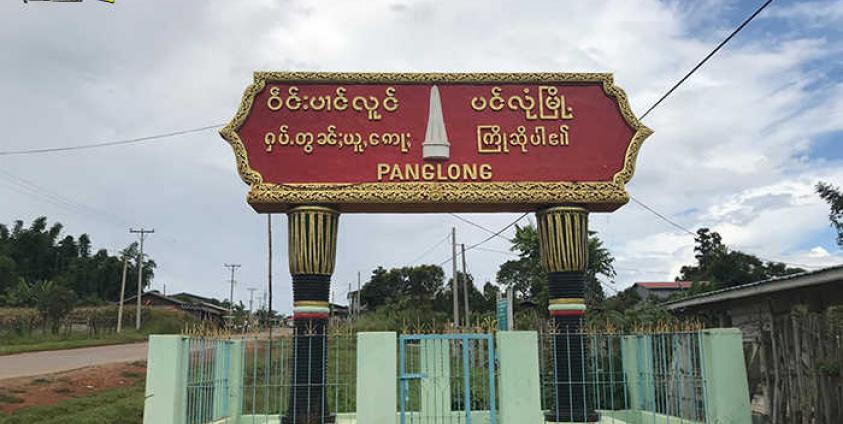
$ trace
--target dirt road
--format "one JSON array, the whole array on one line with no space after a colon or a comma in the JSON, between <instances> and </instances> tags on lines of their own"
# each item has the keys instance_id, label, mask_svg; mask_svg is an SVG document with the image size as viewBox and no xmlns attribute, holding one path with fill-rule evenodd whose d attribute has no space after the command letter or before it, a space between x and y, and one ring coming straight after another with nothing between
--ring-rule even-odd
<instances>
[{"instance_id":1,"label":"dirt road","mask_svg":"<svg viewBox=\"0 0 843 424\"><path fill-rule=\"evenodd\" d=\"M25 353L4 356L0 356L0 380L19 377L42 375L92 366L105 364L146 360L147 356L147 343L137 343L62 350Z\"/></svg>"}]
</instances>

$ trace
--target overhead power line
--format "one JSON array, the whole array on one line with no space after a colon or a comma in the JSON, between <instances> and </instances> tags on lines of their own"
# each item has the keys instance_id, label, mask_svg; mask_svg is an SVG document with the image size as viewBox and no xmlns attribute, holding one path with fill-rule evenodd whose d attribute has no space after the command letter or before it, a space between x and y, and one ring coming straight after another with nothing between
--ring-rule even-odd
<instances>
[{"instance_id":1,"label":"overhead power line","mask_svg":"<svg viewBox=\"0 0 843 424\"><path fill-rule=\"evenodd\" d=\"M630 199L644 209L652 213L665 222L682 231L690 235L695 237L696 235L694 232L670 219L644 203L634 197L630 195Z\"/></svg>"},{"instance_id":2,"label":"overhead power line","mask_svg":"<svg viewBox=\"0 0 843 424\"><path fill-rule=\"evenodd\" d=\"M123 145L136 144L178 136L207 130L221 127L225 124L215 124L189 129L170 132L147 136L96 143L62 147L35 149L29 149L0 151L0 156L28 155L49 153L90 149Z\"/></svg>"},{"instance_id":3,"label":"overhead power line","mask_svg":"<svg viewBox=\"0 0 843 424\"><path fill-rule=\"evenodd\" d=\"M529 212L525 212L516 219L496 232L494 232L488 237L477 243L465 248L466 252L476 248L486 243L494 238L499 236L502 233L516 224L529 214ZM446 264L452 260L450 257L440 263L437 265L442 266Z\"/></svg>"},{"instance_id":4,"label":"overhead power line","mask_svg":"<svg viewBox=\"0 0 843 424\"><path fill-rule=\"evenodd\" d=\"M520 254L510 251L480 247L476 247L477 250L489 252L502 254L512 256L520 256Z\"/></svg>"},{"instance_id":5,"label":"overhead power line","mask_svg":"<svg viewBox=\"0 0 843 424\"><path fill-rule=\"evenodd\" d=\"M669 96L693 74L722 48L768 6L773 0L767 0L751 15L746 19L728 36L720 43L706 56L698 63L683 77L676 83L643 114L640 119L643 120L646 116Z\"/></svg>"},{"instance_id":6,"label":"overhead power line","mask_svg":"<svg viewBox=\"0 0 843 424\"><path fill-rule=\"evenodd\" d=\"M511 240L499 234L495 234L495 232L488 228L474 222L455 213L450 213L448 214L462 221L493 235L505 240L509 242Z\"/></svg>"},{"instance_id":7,"label":"overhead power line","mask_svg":"<svg viewBox=\"0 0 843 424\"><path fill-rule=\"evenodd\" d=\"M633 201L647 211L650 212L659 218L664 222L696 238L696 233L670 219L665 216L634 197L630 196ZM754 255L759 259L766 262L774 262L797 267L817 269L822 268L821 266L793 263Z\"/></svg>"},{"instance_id":8,"label":"overhead power line","mask_svg":"<svg viewBox=\"0 0 843 424\"><path fill-rule=\"evenodd\" d=\"M658 106L710 59L740 32L764 10L774 0L768 0L763 3L710 52L701 60L663 95L641 115L640 119L643 120ZM670 219L650 206L630 195L631 200L666 223L692 236L697 236L694 232ZM759 256L758 258L768 262L778 262L788 265L809 268L818 268L820 267L803 264L797 264L763 258Z\"/></svg>"},{"instance_id":9,"label":"overhead power line","mask_svg":"<svg viewBox=\"0 0 843 424\"><path fill-rule=\"evenodd\" d=\"M450 238L450 234L448 234L442 239L438 242L426 250L421 254L417 257L411 261L409 263L413 264L417 262L421 259L428 255L430 253L435 249L440 246Z\"/></svg>"},{"instance_id":10,"label":"overhead power line","mask_svg":"<svg viewBox=\"0 0 843 424\"><path fill-rule=\"evenodd\" d=\"M108 211L77 202L41 186L31 181L15 175L7 171L0 169L0 178L4 178L9 183L11 188L25 195L37 198L53 204L58 207L81 215L86 215L91 214L96 215L120 226L124 226L129 225L127 221Z\"/></svg>"}]
</instances>

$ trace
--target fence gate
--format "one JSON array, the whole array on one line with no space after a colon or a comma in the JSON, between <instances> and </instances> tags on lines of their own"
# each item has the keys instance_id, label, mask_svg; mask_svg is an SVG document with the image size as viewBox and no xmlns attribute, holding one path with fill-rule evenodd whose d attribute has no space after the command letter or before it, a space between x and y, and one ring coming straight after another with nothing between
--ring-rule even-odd
<instances>
[{"instance_id":1,"label":"fence gate","mask_svg":"<svg viewBox=\"0 0 843 424\"><path fill-rule=\"evenodd\" d=\"M436 424L441 423L496 424L495 354L492 334L426 334L422 335L400 335L399 340L399 392L400 424Z\"/></svg>"}]
</instances>

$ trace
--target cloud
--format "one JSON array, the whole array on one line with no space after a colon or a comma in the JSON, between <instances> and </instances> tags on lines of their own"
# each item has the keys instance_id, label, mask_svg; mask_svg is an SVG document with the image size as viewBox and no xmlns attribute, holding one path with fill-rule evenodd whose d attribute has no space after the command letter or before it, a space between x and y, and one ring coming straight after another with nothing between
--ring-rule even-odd
<instances>
[{"instance_id":1,"label":"cloud","mask_svg":"<svg viewBox=\"0 0 843 424\"><path fill-rule=\"evenodd\" d=\"M826 27L827 25L843 21L843 1L839 0L827 0L825 1L809 1L799 2L779 8L774 8L771 12L770 16L784 19L795 19L804 24L806 23L816 27Z\"/></svg>"},{"instance_id":2,"label":"cloud","mask_svg":"<svg viewBox=\"0 0 843 424\"><path fill-rule=\"evenodd\" d=\"M3 149L62 146L197 127L231 119L253 70L396 71L612 71L640 114L714 46L747 12L741 2L665 3L652 0L583 2L487 2L379 1L361 3L344 1L162 2L122 2L106 9L90 1L77 6L4 2L0 7L0 36L5 51L0 60L0 113L4 120ZM841 182L840 163L806 157L814 138L843 128L838 116L843 115L843 81L835 74L824 75L818 65L833 60L841 37L794 32L766 38L763 32L741 34L646 119L656 132L643 147L630 193L693 230L703 225L718 229L734 247L793 261L826 264L841 260L840 251L818 256L816 239L827 223L821 201L812 196L810 186L817 177ZM0 209L4 221L45 215L64 222L69 233L91 232L95 243L115 250L129 243L128 225L157 227L147 246L160 265L156 284L167 283L168 288L227 297L225 262L241 262L239 298L246 299L245 286L265 286L266 222L244 203L246 188L236 175L231 149L212 130L144 145L0 160L0 167L74 201L120 217L117 221L95 213L80 213L0 186ZM364 281L373 266L402 266L438 242L456 225L460 241L471 244L489 235L446 215L344 215L341 219L339 254L334 289L339 300L361 270ZM693 260L693 239L633 204L613 214L592 216L592 224L618 259L618 288L641 279L671 279L682 265ZM275 217L275 305L289 311L291 298L286 263L286 219ZM484 283L509 256L477 249L468 253L469 269ZM517 215L469 214L469 218L495 230L511 222ZM450 255L444 244L419 261L439 264ZM484 247L505 251L510 246L497 238Z\"/></svg>"}]
</instances>

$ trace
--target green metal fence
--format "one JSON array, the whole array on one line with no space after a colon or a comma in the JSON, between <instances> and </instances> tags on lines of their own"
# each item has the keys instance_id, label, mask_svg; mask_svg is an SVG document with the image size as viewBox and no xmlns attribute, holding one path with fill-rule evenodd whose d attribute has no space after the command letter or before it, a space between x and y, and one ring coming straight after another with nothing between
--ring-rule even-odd
<instances>
[{"instance_id":1,"label":"green metal fence","mask_svg":"<svg viewBox=\"0 0 843 424\"><path fill-rule=\"evenodd\" d=\"M623 411L650 412L652 417L663 416L669 422L706 422L706 383L700 332L684 332L630 335L597 333L576 333L550 330L540 333L539 345L542 404L548 422L566 422L570 411L576 411L573 421L590 422L598 415L605 423L625 418ZM578 362L571 359L567 346L579 343L583 346ZM573 362L583 367L578 372L558 369L558 355L563 355L562 366L570 367ZM564 375L585 377L583 379L563 378Z\"/></svg>"},{"instance_id":2,"label":"green metal fence","mask_svg":"<svg viewBox=\"0 0 843 424\"><path fill-rule=\"evenodd\" d=\"M284 336L271 341L255 339L248 342L243 381L243 400L242 415L254 417L269 417L283 415L295 420L295 415L300 412L291 407L296 404L295 393L293 389L292 376L295 351L293 336ZM314 334L299 336L299 343L312 344L323 342L327 343L323 384L326 392L324 399L330 412L335 414L353 412L355 407L356 373L356 341L354 335L335 335Z\"/></svg>"},{"instance_id":3,"label":"green metal fence","mask_svg":"<svg viewBox=\"0 0 843 424\"><path fill-rule=\"evenodd\" d=\"M212 422L228 416L232 385L229 379L231 368L232 341L204 338L185 339L188 360L186 396L186 422L190 424Z\"/></svg>"},{"instance_id":4,"label":"green metal fence","mask_svg":"<svg viewBox=\"0 0 843 424\"><path fill-rule=\"evenodd\" d=\"M303 412L296 410L296 392L293 388L292 376L296 341L292 335L281 335L270 339L263 337L250 337L238 340L225 340L209 338L184 338L187 368L185 414L187 424L226 422L233 416L239 416L239 423L259 423L280 422L284 417L296 423L296 415ZM327 343L323 384L328 411L333 415L354 413L356 400L356 336L350 334L308 334L296 336L298 343ZM336 419L330 416L322 419L323 424Z\"/></svg>"},{"instance_id":5,"label":"green metal fence","mask_svg":"<svg viewBox=\"0 0 843 424\"><path fill-rule=\"evenodd\" d=\"M384 422L434 423L438 422L486 424L499 417L499 422L533 424L585 420L580 417L565 418L555 413L580 413L592 422L637 424L750 423L749 402L740 332L734 329L716 329L691 332L620 334L553 332L509 332L477 335L455 334L410 336L393 333L339 333L273 337L221 338L166 335L150 337L144 417L145 424L176 423L263 423L304 422L310 424ZM320 398L328 415L315 419L297 409L296 392L308 392L293 386L292 377L296 343L318 343L324 346L324 370L308 370L323 379L304 379L325 392ZM558 369L576 362L581 368L582 379L562 378L578 374ZM579 362L567 358L570 352L582 352ZM564 349L575 340L582 344L583 349Z\"/></svg>"}]
</instances>

